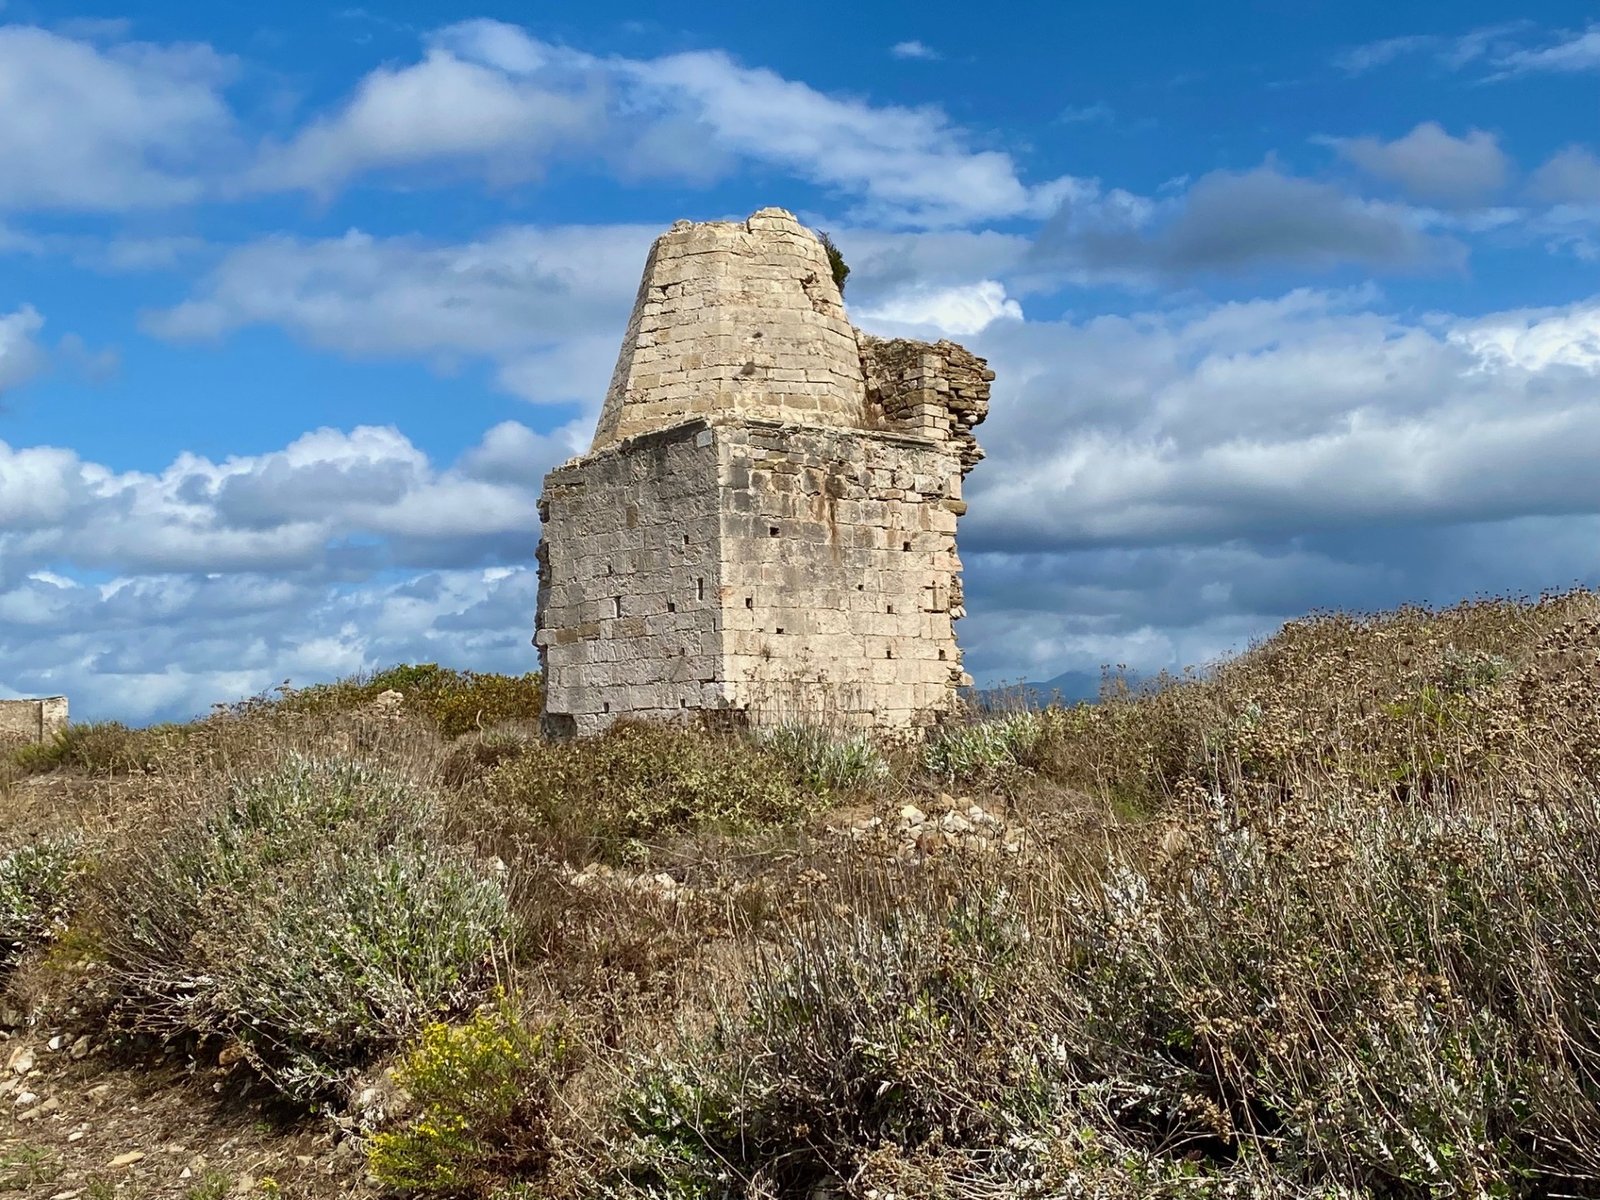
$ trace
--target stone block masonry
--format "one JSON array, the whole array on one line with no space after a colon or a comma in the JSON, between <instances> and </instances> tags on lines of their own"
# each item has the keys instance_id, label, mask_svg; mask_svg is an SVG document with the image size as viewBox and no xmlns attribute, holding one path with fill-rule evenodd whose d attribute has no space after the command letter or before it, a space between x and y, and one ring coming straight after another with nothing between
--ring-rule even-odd
<instances>
[{"instance_id":1,"label":"stone block masonry","mask_svg":"<svg viewBox=\"0 0 1600 1200\"><path fill-rule=\"evenodd\" d=\"M0 747L41 743L51 738L67 725L68 718L68 698L58 696L45 698L31 699L0 700Z\"/></svg>"},{"instance_id":2,"label":"stone block masonry","mask_svg":"<svg viewBox=\"0 0 1600 1200\"><path fill-rule=\"evenodd\" d=\"M546 677L546 728L557 736L595 733L621 717L677 718L708 711L757 725L795 721L896 731L931 724L949 712L965 682L953 623L963 612L956 530L964 474L982 457L972 431L986 413L992 371L959 345L866 338L849 326L820 241L784 210L767 208L744 222L674 225L652 249L590 453L551 472L545 480L536 641Z\"/></svg>"}]
</instances>

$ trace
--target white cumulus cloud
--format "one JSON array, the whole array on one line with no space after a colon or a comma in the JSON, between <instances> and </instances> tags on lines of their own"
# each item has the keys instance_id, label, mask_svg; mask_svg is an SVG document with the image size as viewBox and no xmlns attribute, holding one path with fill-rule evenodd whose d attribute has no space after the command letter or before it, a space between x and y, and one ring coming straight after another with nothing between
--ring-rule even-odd
<instances>
[{"instance_id":1,"label":"white cumulus cloud","mask_svg":"<svg viewBox=\"0 0 1600 1200\"><path fill-rule=\"evenodd\" d=\"M24 306L14 312L0 316L0 399L9 391L26 382L43 370L47 360L47 353L38 341L37 336L43 325L43 318L32 307Z\"/></svg>"},{"instance_id":2,"label":"white cumulus cloud","mask_svg":"<svg viewBox=\"0 0 1600 1200\"><path fill-rule=\"evenodd\" d=\"M943 335L965 336L978 333L999 319L1023 321L1023 311L1018 301L1008 298L1003 283L986 279L969 285L945 287L918 287L897 293L871 308L859 310L856 315L866 328L897 327L931 330Z\"/></svg>"},{"instance_id":3,"label":"white cumulus cloud","mask_svg":"<svg viewBox=\"0 0 1600 1200\"><path fill-rule=\"evenodd\" d=\"M339 108L314 119L291 139L266 148L250 179L257 189L305 189L326 195L365 171L452 168L505 184L537 177L554 159L580 157L626 177L664 177L699 182L744 163L774 168L848 197L874 219L913 226L953 225L985 219L1040 215L1053 209L1071 180L1027 184L1009 153L984 147L936 107L877 104L857 97L828 94L764 68L743 65L722 51L695 51L644 58L598 56L542 41L514 25L477 19L430 34L418 63L383 67L367 76Z\"/></svg>"},{"instance_id":4,"label":"white cumulus cloud","mask_svg":"<svg viewBox=\"0 0 1600 1200\"><path fill-rule=\"evenodd\" d=\"M221 94L233 71L232 62L204 45L125 42L104 46L31 26L0 24L0 200L0 209L113 210L191 202L201 197L219 162L234 150L235 121Z\"/></svg>"}]
</instances>

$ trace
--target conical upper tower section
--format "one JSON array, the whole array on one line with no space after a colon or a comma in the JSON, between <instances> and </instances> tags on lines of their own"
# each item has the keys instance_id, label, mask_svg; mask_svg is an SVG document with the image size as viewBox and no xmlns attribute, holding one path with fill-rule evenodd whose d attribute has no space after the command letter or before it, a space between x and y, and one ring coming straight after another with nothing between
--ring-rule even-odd
<instances>
[{"instance_id":1,"label":"conical upper tower section","mask_svg":"<svg viewBox=\"0 0 1600 1200\"><path fill-rule=\"evenodd\" d=\"M593 449L693 420L725 415L829 427L864 428L867 397L857 334L850 325L821 240L783 208L765 208L741 222L677 222L653 245L598 424Z\"/></svg>"}]
</instances>

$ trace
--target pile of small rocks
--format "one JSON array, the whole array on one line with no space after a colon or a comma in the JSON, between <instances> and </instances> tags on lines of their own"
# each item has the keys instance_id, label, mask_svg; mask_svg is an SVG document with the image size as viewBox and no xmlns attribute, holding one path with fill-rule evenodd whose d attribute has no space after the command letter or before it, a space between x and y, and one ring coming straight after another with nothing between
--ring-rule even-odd
<instances>
[{"instance_id":1,"label":"pile of small rocks","mask_svg":"<svg viewBox=\"0 0 1600 1200\"><path fill-rule=\"evenodd\" d=\"M369 707L372 712L380 716L398 717L405 703L405 697L403 693L395 689L388 689L376 695L370 703Z\"/></svg>"},{"instance_id":2,"label":"pile of small rocks","mask_svg":"<svg viewBox=\"0 0 1600 1200\"><path fill-rule=\"evenodd\" d=\"M835 830L869 851L877 852L914 865L934 856L964 853L1021 855L1028 849L1025 832L970 798L940 794L927 809L908 802L893 817L872 816Z\"/></svg>"},{"instance_id":3,"label":"pile of small rocks","mask_svg":"<svg viewBox=\"0 0 1600 1200\"><path fill-rule=\"evenodd\" d=\"M681 901L693 894L691 889L666 872L651 874L634 874L597 863L592 863L580 868L568 868L567 881L576 889L587 891L624 891L638 893L665 901Z\"/></svg>"}]
</instances>

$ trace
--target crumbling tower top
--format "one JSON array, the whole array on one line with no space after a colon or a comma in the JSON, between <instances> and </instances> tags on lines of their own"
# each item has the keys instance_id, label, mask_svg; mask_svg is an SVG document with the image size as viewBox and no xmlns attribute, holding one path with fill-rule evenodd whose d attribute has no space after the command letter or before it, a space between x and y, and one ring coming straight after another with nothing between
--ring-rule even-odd
<instances>
[{"instance_id":1,"label":"crumbling tower top","mask_svg":"<svg viewBox=\"0 0 1600 1200\"><path fill-rule=\"evenodd\" d=\"M764 208L743 222L677 222L653 245L591 447L596 450L636 435L722 414L815 425L862 429L866 420L866 389L857 336L848 319L821 240L782 208Z\"/></svg>"}]
</instances>

